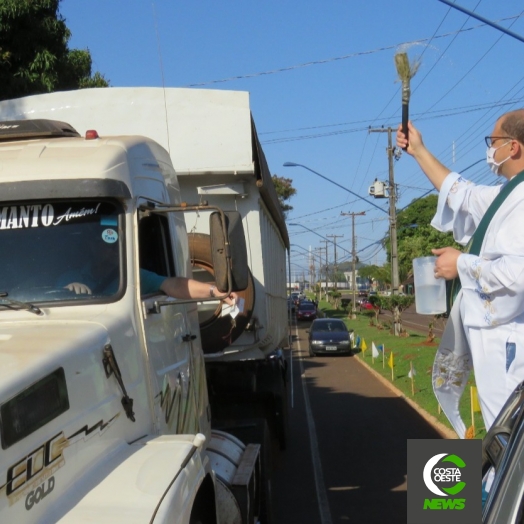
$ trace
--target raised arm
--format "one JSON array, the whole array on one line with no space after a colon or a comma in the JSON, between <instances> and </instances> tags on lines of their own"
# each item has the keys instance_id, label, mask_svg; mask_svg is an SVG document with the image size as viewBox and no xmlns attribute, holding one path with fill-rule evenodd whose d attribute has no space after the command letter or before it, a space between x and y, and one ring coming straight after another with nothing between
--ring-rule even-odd
<instances>
[{"instance_id":1,"label":"raised arm","mask_svg":"<svg viewBox=\"0 0 524 524\"><path fill-rule=\"evenodd\" d=\"M440 191L443 181L451 171L440 162L426 147L423 142L421 134L413 125L410 120L408 123L409 137L409 142L402 130L402 125L399 125L396 138L397 146L403 149L414 158L435 188Z\"/></svg>"},{"instance_id":2,"label":"raised arm","mask_svg":"<svg viewBox=\"0 0 524 524\"><path fill-rule=\"evenodd\" d=\"M192 279L181 277L169 277L164 280L160 286L160 290L169 296L181 299L192 299L207 298L215 296L219 297L221 294L213 283L205 283ZM227 298L222 299L231 306L238 297L236 293L232 292Z\"/></svg>"}]
</instances>

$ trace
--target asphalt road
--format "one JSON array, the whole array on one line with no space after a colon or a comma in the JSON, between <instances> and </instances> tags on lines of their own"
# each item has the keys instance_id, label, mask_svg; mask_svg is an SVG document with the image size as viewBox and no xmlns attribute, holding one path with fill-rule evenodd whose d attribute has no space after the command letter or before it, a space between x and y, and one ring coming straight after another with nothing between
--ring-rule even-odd
<instances>
[{"instance_id":1,"label":"asphalt road","mask_svg":"<svg viewBox=\"0 0 524 524\"><path fill-rule=\"evenodd\" d=\"M440 434L403 400L377 379L355 358L346 356L308 357L305 324L299 326L295 333L293 348L287 355L291 374L288 449L274 455L275 471L273 477L273 510L275 524L384 524L404 524L407 519L406 473L407 469L407 439L442 438Z\"/></svg>"}]
</instances>

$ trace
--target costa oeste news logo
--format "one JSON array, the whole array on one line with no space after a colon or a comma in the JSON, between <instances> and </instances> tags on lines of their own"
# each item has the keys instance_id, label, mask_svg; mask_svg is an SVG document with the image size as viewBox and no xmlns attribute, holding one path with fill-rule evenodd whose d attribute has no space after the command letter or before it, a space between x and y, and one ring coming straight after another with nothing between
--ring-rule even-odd
<instances>
[{"instance_id":1,"label":"costa oeste news logo","mask_svg":"<svg viewBox=\"0 0 524 524\"><path fill-rule=\"evenodd\" d=\"M478 440L426 439L408 439L408 453L407 474L408 524L467 524L478 524L481 520L481 486L482 442Z\"/></svg>"},{"instance_id":2,"label":"costa oeste news logo","mask_svg":"<svg viewBox=\"0 0 524 524\"><path fill-rule=\"evenodd\" d=\"M466 498L441 498L444 497L455 496L462 492L467 484L461 480L462 476L461 469L466 467L465 462L458 456L454 454L441 453L430 458L426 464L423 471L423 479L426 486L431 492L440 498L426 498L424 501L424 509L436 510L447 509L452 509L461 510L465 508ZM437 467L436 466L439 462L443 463Z\"/></svg>"}]
</instances>

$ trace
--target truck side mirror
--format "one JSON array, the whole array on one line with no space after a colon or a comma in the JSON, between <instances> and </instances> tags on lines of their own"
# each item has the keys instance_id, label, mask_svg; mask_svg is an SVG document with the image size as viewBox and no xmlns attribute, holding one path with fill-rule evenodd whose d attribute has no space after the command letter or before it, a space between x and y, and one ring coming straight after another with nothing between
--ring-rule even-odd
<instances>
[{"instance_id":1,"label":"truck side mirror","mask_svg":"<svg viewBox=\"0 0 524 524\"><path fill-rule=\"evenodd\" d=\"M228 291L228 279L229 267L231 270L231 291L244 291L248 286L248 275L247 252L241 216L237 211L224 212L225 220L225 225L223 222L221 213L217 212L213 212L210 216L210 228L211 250L215 281L218 290L223 293Z\"/></svg>"}]
</instances>

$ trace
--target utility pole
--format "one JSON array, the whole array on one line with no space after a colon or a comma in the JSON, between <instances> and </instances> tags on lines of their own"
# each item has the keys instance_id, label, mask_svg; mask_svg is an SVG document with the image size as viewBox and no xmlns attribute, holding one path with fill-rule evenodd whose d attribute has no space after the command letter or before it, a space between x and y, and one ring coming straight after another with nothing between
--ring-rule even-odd
<instances>
[{"instance_id":1,"label":"utility pole","mask_svg":"<svg viewBox=\"0 0 524 524\"><path fill-rule=\"evenodd\" d=\"M328 237L334 238L334 287L335 293L337 290L337 243L336 239L340 237L341 239L344 235L325 235Z\"/></svg>"},{"instance_id":2,"label":"utility pole","mask_svg":"<svg viewBox=\"0 0 524 524\"><path fill-rule=\"evenodd\" d=\"M369 132L388 132L388 146L387 150L389 170L389 211L390 231L391 253L391 265L392 295L398 294L399 282L398 252L397 245L396 205L396 188L394 178L393 160L394 158L394 149L392 145L392 128L388 127L387 129L382 128L374 129L369 129Z\"/></svg>"},{"instance_id":3,"label":"utility pole","mask_svg":"<svg viewBox=\"0 0 524 524\"><path fill-rule=\"evenodd\" d=\"M365 212L361 212L357 213L354 212L350 213L345 213L341 212L342 216L352 216L352 293L353 297L352 302L352 319L356 319L356 258L357 260L356 251L355 223L355 216L361 216L365 215Z\"/></svg>"},{"instance_id":4,"label":"utility pole","mask_svg":"<svg viewBox=\"0 0 524 524\"><path fill-rule=\"evenodd\" d=\"M319 289L319 294L318 299L321 300L322 298L322 291L321 286L322 274L321 276L322 270L322 248L320 247L321 248L316 248L314 251L315 255L319 257L319 269L318 273Z\"/></svg>"},{"instance_id":5,"label":"utility pole","mask_svg":"<svg viewBox=\"0 0 524 524\"><path fill-rule=\"evenodd\" d=\"M325 244L326 261L325 278L325 299L327 302L328 284L328 240L326 239L324 240Z\"/></svg>"},{"instance_id":6,"label":"utility pole","mask_svg":"<svg viewBox=\"0 0 524 524\"><path fill-rule=\"evenodd\" d=\"M310 288L311 290L316 277L315 272L316 274L315 261L312 252L311 247L310 245L309 250L309 262L310 282Z\"/></svg>"}]
</instances>

